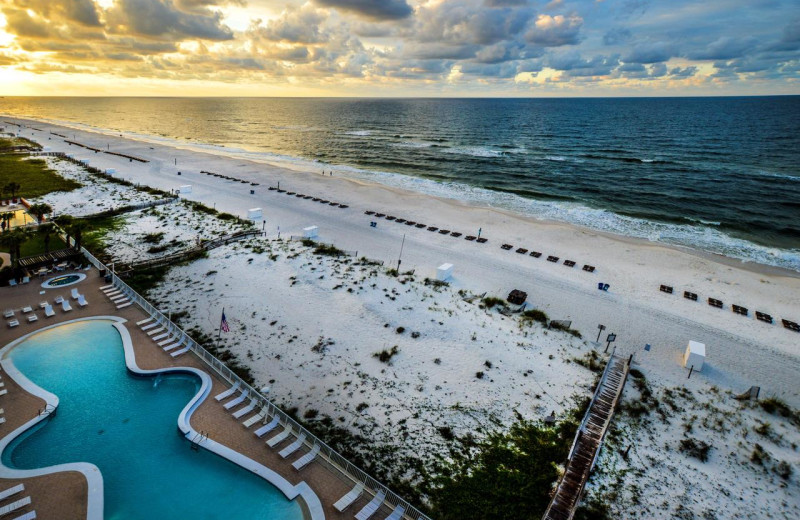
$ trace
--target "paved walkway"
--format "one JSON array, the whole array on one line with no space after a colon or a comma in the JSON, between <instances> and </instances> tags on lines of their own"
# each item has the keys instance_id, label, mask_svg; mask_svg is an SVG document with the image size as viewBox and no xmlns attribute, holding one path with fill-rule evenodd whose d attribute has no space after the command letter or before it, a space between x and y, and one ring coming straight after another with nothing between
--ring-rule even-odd
<instances>
[{"instance_id":1,"label":"paved walkway","mask_svg":"<svg viewBox=\"0 0 800 520\"><path fill-rule=\"evenodd\" d=\"M78 284L58 289L41 289L41 280L33 280L27 285L0 288L1 310L14 309L21 325L12 329L4 323L0 331L0 347L28 333L56 323L92 316L115 315L129 320L125 325L130 333L138 365L145 370L175 366L190 366L203 370L212 376L213 386L210 396L193 414L191 423L195 430L208 432L210 438L235 450L272 469L292 484L305 481L319 497L327 519L351 519L372 497L366 493L342 515L331 506L352 488L353 483L319 457L299 472L290 465L310 449L305 446L286 459L279 457L278 451L293 441L292 437L273 448L266 447L265 441L271 434L259 440L253 433L257 426L247 429L241 424L248 416L236 419L212 398L229 386L191 352L175 358L164 352L135 323L148 317L136 304L118 311L98 288L106 284L96 270L87 271L87 279ZM35 509L39 520L59 520L85 518L87 494L86 482L80 473L66 472L28 479L0 479L0 490L21 482L26 484L25 494L32 497L31 509ZM0 407L5 409L6 424L0 425L0 435L5 435L34 417L44 405L42 400L27 393L6 376L3 380L9 393L0 397ZM73 304L73 311L65 313L58 308L54 317L46 319L38 304L46 299L51 302L59 295L68 297L73 287L77 287L90 304L83 309ZM33 324L25 321L20 309L28 305L38 309L39 320ZM375 514L373 518L385 518L391 511L385 506Z\"/></svg>"}]
</instances>

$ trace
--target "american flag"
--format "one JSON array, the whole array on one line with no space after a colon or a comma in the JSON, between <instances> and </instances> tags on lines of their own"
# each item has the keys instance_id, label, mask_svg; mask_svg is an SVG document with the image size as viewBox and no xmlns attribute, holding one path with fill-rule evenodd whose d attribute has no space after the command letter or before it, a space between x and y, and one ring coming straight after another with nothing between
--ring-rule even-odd
<instances>
[{"instance_id":1,"label":"american flag","mask_svg":"<svg viewBox=\"0 0 800 520\"><path fill-rule=\"evenodd\" d=\"M223 310L221 320L220 329L225 332L230 332L229 324L228 323L225 316L224 312Z\"/></svg>"}]
</instances>

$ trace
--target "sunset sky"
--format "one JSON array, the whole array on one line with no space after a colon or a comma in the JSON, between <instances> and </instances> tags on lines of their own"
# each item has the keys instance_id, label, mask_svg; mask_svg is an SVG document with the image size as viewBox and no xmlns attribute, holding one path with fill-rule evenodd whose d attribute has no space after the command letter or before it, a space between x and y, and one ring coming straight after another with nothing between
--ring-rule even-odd
<instances>
[{"instance_id":1,"label":"sunset sky","mask_svg":"<svg viewBox=\"0 0 800 520\"><path fill-rule=\"evenodd\" d=\"M0 0L0 95L329 96L571 96L800 94L800 9L797 0L693 0L650 1L646 0L295 0Z\"/></svg>"}]
</instances>

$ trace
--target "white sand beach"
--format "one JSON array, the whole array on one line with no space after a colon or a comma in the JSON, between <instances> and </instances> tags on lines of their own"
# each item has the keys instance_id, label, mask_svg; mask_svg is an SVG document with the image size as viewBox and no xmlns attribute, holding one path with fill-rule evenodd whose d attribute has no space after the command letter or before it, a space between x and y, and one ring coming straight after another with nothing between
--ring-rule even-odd
<instances>
[{"instance_id":1,"label":"white sand beach","mask_svg":"<svg viewBox=\"0 0 800 520\"><path fill-rule=\"evenodd\" d=\"M672 518L679 504L699 517L711 509L718 518L792 518L800 514L798 431L791 423L730 398L754 385L796 407L800 407L800 335L781 326L781 318L800 322L800 274L551 222L336 176L289 170L261 162L71 128L78 143L147 159L147 164L71 146L49 132L68 133L62 126L38 121L21 133L54 151L67 152L133 182L167 190L193 186L184 197L245 218L248 208L263 208L265 237L214 249L207 258L174 269L151 295L165 311L184 312L183 325L215 336L222 306L233 328L223 341L277 402L303 415L313 409L379 445L393 447L400 457L432 458L446 453L446 439L436 433L446 426L458 436L511 424L516 415L535 420L570 408L574 396L591 395L594 374L573 361L606 344L594 345L600 323L617 335L616 352L630 356L662 403L670 402L660 419L644 422L621 413L618 433L605 451L589 494L622 486L618 504L630 518ZM174 204L126 215L125 225L111 236L109 251L122 260L147 257L147 246L136 239L146 233L165 232L165 241L179 244L226 231L219 222ZM59 163L57 168L88 185L68 194L51 194L43 198L60 212L87 214L145 198L134 190L80 178L79 169ZM536 325L522 327L517 319L463 300L465 295L486 294L503 298L514 288L528 292L528 302L554 319L570 320L584 340ZM413 276L389 277L377 266L316 256L305 245L285 239L312 225L319 227L319 240L395 267L402 247L402 272L414 270ZM680 359L689 339L707 344L706 365L689 379ZM677 442L690 433L714 446L705 464L677 452ZM427 286L423 283L444 262L455 264L454 278L446 289ZM463 234L458 238L364 214L371 210ZM281 189L339 202L345 209L267 189L280 183ZM755 441L770 455L766 464L751 461ZM384 364L373 355L397 345L397 354ZM788 481L778 475L779 460L795 469ZM772 325L755 320L755 310L769 313L776 320ZM624 399L639 402L640 393L630 381ZM731 303L749 308L749 317L733 314ZM205 174L202 170L246 180L238 183ZM709 296L724 301L723 310L705 304ZM514 252L518 247L543 253L540 258ZM683 298L684 289L698 294L697 303ZM464 240L479 231L488 243ZM674 295L659 291L660 284L674 286ZM632 445L628 460L618 452ZM599 282L610 284L607 292L596 289ZM584 264L595 266L593 274L582 270ZM562 264L567 259L577 262L573 269Z\"/></svg>"}]
</instances>

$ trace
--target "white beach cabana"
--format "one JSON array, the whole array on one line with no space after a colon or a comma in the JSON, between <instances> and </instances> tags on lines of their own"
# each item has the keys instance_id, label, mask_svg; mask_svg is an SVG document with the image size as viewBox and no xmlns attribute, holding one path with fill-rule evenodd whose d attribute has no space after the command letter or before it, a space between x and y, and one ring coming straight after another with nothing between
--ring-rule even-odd
<instances>
[{"instance_id":1,"label":"white beach cabana","mask_svg":"<svg viewBox=\"0 0 800 520\"><path fill-rule=\"evenodd\" d=\"M192 185L183 185L179 188L178 192L183 195L184 194L188 194L192 193Z\"/></svg>"},{"instance_id":2,"label":"white beach cabana","mask_svg":"<svg viewBox=\"0 0 800 520\"><path fill-rule=\"evenodd\" d=\"M305 239L306 238L316 238L318 235L318 226L308 226L310 227L305 227L303 230Z\"/></svg>"},{"instance_id":3,"label":"white beach cabana","mask_svg":"<svg viewBox=\"0 0 800 520\"><path fill-rule=\"evenodd\" d=\"M252 209L248 209L247 218L250 220L257 220L261 219L263 215L262 212L262 208L250 208Z\"/></svg>"},{"instance_id":4,"label":"white beach cabana","mask_svg":"<svg viewBox=\"0 0 800 520\"><path fill-rule=\"evenodd\" d=\"M114 175L116 172L117 171L113 168L109 168L105 170L105 173L109 175Z\"/></svg>"},{"instance_id":5,"label":"white beach cabana","mask_svg":"<svg viewBox=\"0 0 800 520\"><path fill-rule=\"evenodd\" d=\"M449 263L445 263L440 265L437 269L437 280L442 281L446 281L452 277L453 269L453 264Z\"/></svg>"},{"instance_id":6,"label":"white beach cabana","mask_svg":"<svg viewBox=\"0 0 800 520\"><path fill-rule=\"evenodd\" d=\"M691 340L690 339L684 355L684 367L689 368L694 367L694 371L701 371L705 360L706 352L705 344Z\"/></svg>"}]
</instances>

